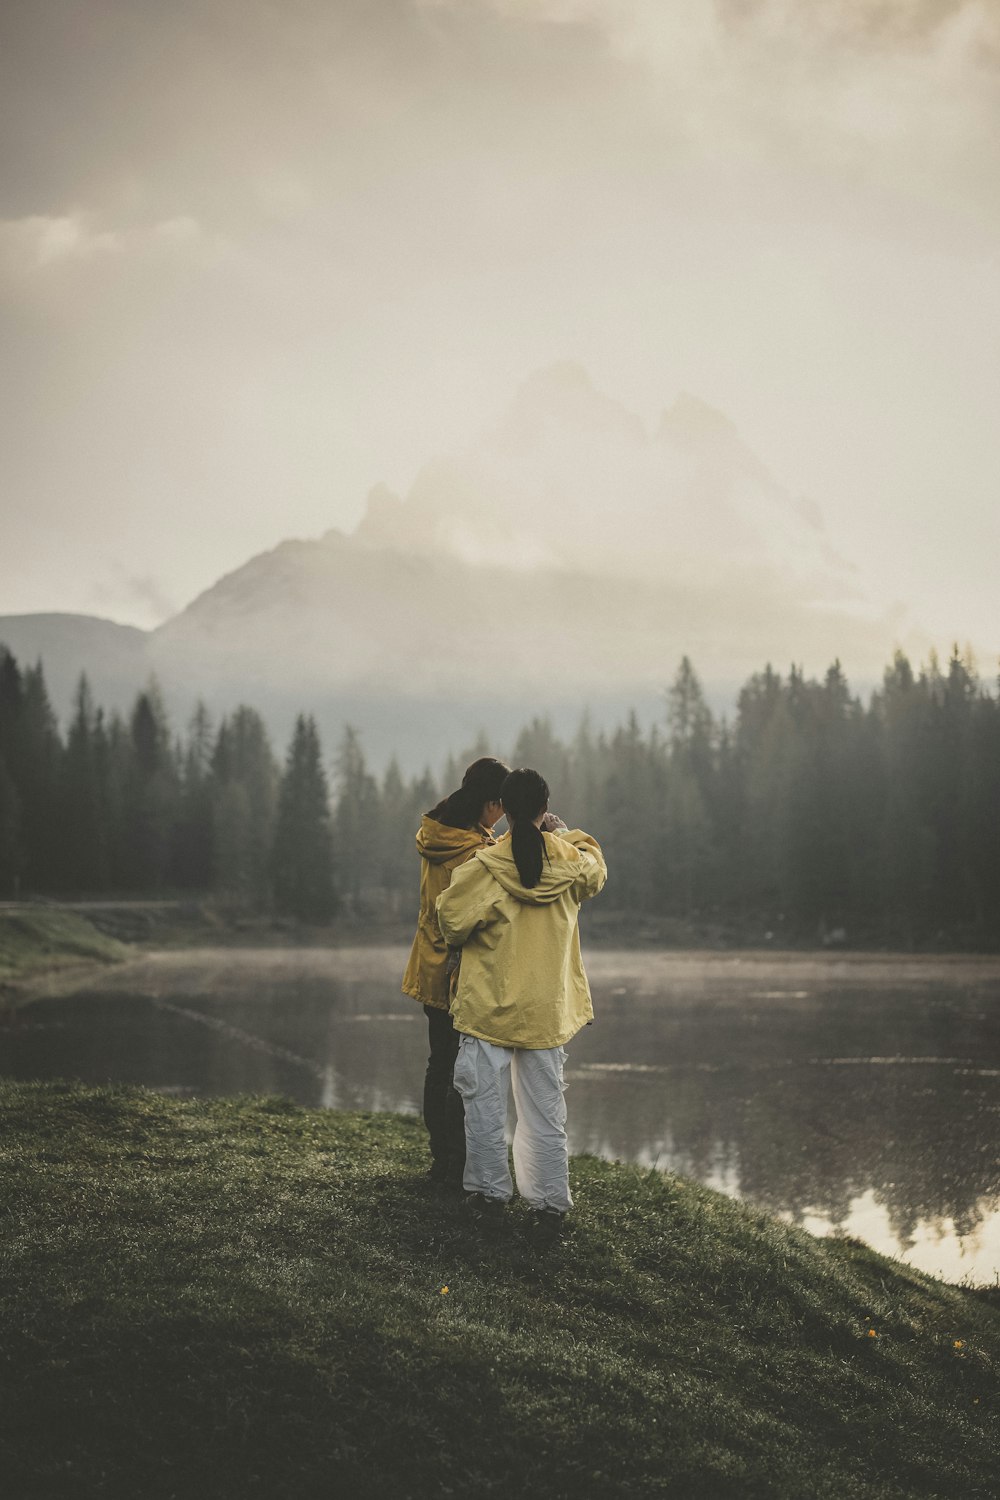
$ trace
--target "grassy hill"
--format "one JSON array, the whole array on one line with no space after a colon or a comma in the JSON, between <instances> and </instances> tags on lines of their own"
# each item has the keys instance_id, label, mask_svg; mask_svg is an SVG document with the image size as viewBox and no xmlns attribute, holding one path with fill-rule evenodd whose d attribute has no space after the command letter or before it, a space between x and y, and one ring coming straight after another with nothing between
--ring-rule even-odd
<instances>
[{"instance_id":1,"label":"grassy hill","mask_svg":"<svg viewBox=\"0 0 1000 1500\"><path fill-rule=\"evenodd\" d=\"M576 1224L561 1244L536 1246L521 1206L495 1234L470 1224L463 1203L427 1182L422 1127L408 1118L301 1110L281 1100L175 1101L143 1091L0 1085L2 1326L0 1470L10 1499L311 1497L540 1496L814 1497L995 1496L1000 1430L1000 1310L995 1295L950 1287L852 1243L819 1240L683 1179L585 1158L572 1162Z\"/></svg>"},{"instance_id":2,"label":"grassy hill","mask_svg":"<svg viewBox=\"0 0 1000 1500\"><path fill-rule=\"evenodd\" d=\"M0 995L5 986L19 986L39 974L90 963L115 963L130 955L123 943L100 931L83 915L53 906L25 906L0 910Z\"/></svg>"}]
</instances>

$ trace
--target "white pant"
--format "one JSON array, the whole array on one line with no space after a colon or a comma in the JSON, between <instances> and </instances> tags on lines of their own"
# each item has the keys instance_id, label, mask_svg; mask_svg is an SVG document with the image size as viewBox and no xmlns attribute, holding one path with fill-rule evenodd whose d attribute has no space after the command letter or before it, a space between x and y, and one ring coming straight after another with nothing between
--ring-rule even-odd
<instances>
[{"instance_id":1,"label":"white pant","mask_svg":"<svg viewBox=\"0 0 1000 1500\"><path fill-rule=\"evenodd\" d=\"M519 1192L531 1206L565 1212L573 1206L569 1188L563 1048L537 1049L505 1048L463 1034L454 1071L454 1086L465 1101L466 1157L463 1188L505 1201L512 1197L513 1186L509 1169L505 1134L509 1077L512 1081L517 1120L513 1140L514 1169Z\"/></svg>"}]
</instances>

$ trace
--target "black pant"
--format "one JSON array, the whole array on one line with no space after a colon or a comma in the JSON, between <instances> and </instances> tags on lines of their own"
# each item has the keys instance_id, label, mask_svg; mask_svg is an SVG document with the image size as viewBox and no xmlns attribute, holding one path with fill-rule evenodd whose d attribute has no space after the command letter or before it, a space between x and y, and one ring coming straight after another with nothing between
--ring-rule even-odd
<instances>
[{"instance_id":1,"label":"black pant","mask_svg":"<svg viewBox=\"0 0 1000 1500\"><path fill-rule=\"evenodd\" d=\"M456 1031L450 1013L441 1009L425 1005L424 1010L427 1017L430 1049L424 1087L423 1116L429 1134L433 1175L460 1183L465 1161L464 1104L453 1085L453 1073L459 1047L461 1034Z\"/></svg>"}]
</instances>

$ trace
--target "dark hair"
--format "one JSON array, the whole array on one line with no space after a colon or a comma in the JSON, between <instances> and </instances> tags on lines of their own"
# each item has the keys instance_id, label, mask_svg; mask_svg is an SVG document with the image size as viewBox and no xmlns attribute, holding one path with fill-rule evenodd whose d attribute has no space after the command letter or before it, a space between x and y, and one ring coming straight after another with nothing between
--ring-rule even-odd
<instances>
[{"instance_id":1,"label":"dark hair","mask_svg":"<svg viewBox=\"0 0 1000 1500\"><path fill-rule=\"evenodd\" d=\"M541 877L545 848L543 835L533 821L539 813L546 810L549 797L549 788L543 777L536 771L523 767L514 770L508 775L501 789L501 800L510 825L512 852L522 884L529 889L537 885Z\"/></svg>"},{"instance_id":2,"label":"dark hair","mask_svg":"<svg viewBox=\"0 0 1000 1500\"><path fill-rule=\"evenodd\" d=\"M427 815L448 826L459 828L474 828L478 823L486 803L500 800L500 790L511 769L501 760L491 757L483 757L472 763L465 772L461 787L443 799Z\"/></svg>"}]
</instances>

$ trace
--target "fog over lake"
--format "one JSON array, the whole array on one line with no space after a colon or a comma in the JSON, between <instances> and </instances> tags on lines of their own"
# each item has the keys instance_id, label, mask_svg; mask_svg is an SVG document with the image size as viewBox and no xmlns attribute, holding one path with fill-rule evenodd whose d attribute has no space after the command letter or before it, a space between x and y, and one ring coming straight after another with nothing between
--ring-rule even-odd
<instances>
[{"instance_id":1,"label":"fog over lake","mask_svg":"<svg viewBox=\"0 0 1000 1500\"><path fill-rule=\"evenodd\" d=\"M1000 1271L1000 959L879 956L596 951L587 956L597 1019L569 1045L567 1071L570 1149L683 1173L821 1232L846 1232L933 1274L992 1283ZM427 1030L421 1008L398 991L406 949L385 948L224 950L155 954L18 1012L0 1032L0 1072L8 1076L139 1083L177 1094L281 1093L312 1107L419 1112Z\"/></svg>"}]
</instances>

